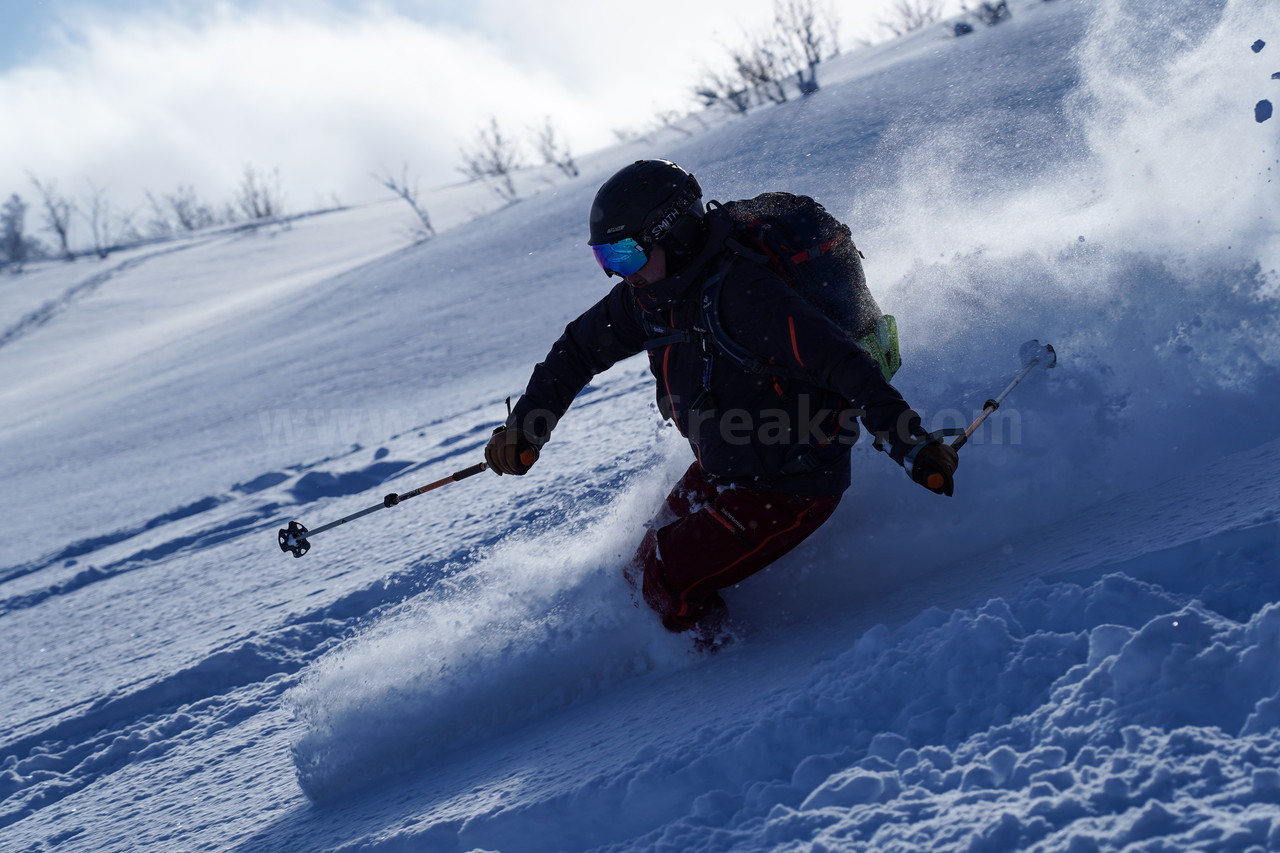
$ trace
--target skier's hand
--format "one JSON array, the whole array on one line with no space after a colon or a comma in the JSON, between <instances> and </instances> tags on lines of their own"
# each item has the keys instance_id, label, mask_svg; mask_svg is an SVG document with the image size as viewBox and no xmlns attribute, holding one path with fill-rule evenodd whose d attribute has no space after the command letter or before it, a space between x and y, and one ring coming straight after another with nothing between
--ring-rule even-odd
<instances>
[{"instance_id":1,"label":"skier's hand","mask_svg":"<svg viewBox=\"0 0 1280 853\"><path fill-rule=\"evenodd\" d=\"M494 431L485 448L485 459L491 470L500 475L505 474L522 475L528 472L539 457L539 449L521 431L503 426L499 426Z\"/></svg>"},{"instance_id":2,"label":"skier's hand","mask_svg":"<svg viewBox=\"0 0 1280 853\"><path fill-rule=\"evenodd\" d=\"M935 441L923 447L916 454L910 471L913 480L931 491L951 497L954 491L953 475L958 465L958 453L950 446L941 441Z\"/></svg>"}]
</instances>

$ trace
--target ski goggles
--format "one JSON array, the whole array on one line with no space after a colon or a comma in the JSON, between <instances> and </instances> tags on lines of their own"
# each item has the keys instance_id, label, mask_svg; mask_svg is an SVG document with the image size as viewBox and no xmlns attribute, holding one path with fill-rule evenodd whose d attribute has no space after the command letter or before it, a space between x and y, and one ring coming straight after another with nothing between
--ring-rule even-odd
<instances>
[{"instance_id":1,"label":"ski goggles","mask_svg":"<svg viewBox=\"0 0 1280 853\"><path fill-rule=\"evenodd\" d=\"M648 256L644 247L633 238L628 238L612 243L592 246L593 255L600 266L610 276L615 274L625 277L633 275L647 264Z\"/></svg>"}]
</instances>

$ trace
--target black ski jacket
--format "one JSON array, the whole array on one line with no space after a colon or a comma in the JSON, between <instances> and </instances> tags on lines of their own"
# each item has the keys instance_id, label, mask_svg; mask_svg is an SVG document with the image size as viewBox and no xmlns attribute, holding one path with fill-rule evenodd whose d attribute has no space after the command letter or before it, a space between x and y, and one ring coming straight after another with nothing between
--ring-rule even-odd
<instances>
[{"instance_id":1,"label":"black ski jacket","mask_svg":"<svg viewBox=\"0 0 1280 853\"><path fill-rule=\"evenodd\" d=\"M857 417L898 464L923 435L919 417L882 375L879 365L843 331L765 265L733 251L735 222L721 209L707 211L709 239L698 255L679 273L640 289L620 281L606 296L571 323L532 374L528 386L506 423L540 446L590 379L619 361L646 350L656 380L658 408L689 441L703 468L718 482L804 495L836 495L849 488L849 452L857 436ZM781 375L748 373L718 350L701 317L703 283L723 271L719 300L720 320L732 339L766 363L782 366Z\"/></svg>"}]
</instances>

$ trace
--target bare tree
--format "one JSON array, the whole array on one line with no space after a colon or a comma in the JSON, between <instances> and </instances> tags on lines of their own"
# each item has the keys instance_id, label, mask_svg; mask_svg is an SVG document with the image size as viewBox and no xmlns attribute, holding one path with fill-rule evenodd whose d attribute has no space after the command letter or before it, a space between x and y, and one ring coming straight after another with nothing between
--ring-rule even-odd
<instances>
[{"instance_id":1,"label":"bare tree","mask_svg":"<svg viewBox=\"0 0 1280 853\"><path fill-rule=\"evenodd\" d=\"M260 220L280 216L284 211L283 190L281 186L278 167L268 172L260 171L251 164L246 164L241 183L236 194L236 202L240 210L248 220Z\"/></svg>"},{"instance_id":2,"label":"bare tree","mask_svg":"<svg viewBox=\"0 0 1280 853\"><path fill-rule=\"evenodd\" d=\"M739 76L749 87L757 91L761 97L774 103L785 103L788 99L785 82L791 73L790 57L785 45L777 33L771 32L752 36L744 46L730 49L730 57Z\"/></svg>"},{"instance_id":3,"label":"bare tree","mask_svg":"<svg viewBox=\"0 0 1280 853\"><path fill-rule=\"evenodd\" d=\"M750 106L750 87L736 71L718 71L708 70L703 73L702 79L694 86L694 94L706 108L720 106L735 114L745 114Z\"/></svg>"},{"instance_id":4,"label":"bare tree","mask_svg":"<svg viewBox=\"0 0 1280 853\"><path fill-rule=\"evenodd\" d=\"M797 86L802 96L807 96L819 91L816 68L826 57L838 54L838 18L828 5L820 9L813 0L774 0L774 21L781 40L789 52L788 64L794 67Z\"/></svg>"},{"instance_id":5,"label":"bare tree","mask_svg":"<svg viewBox=\"0 0 1280 853\"><path fill-rule=\"evenodd\" d=\"M829 4L825 11L820 17L820 26L825 28L824 44L828 50L825 59L832 59L840 56L842 51L840 34L841 20Z\"/></svg>"},{"instance_id":6,"label":"bare tree","mask_svg":"<svg viewBox=\"0 0 1280 853\"><path fill-rule=\"evenodd\" d=\"M880 29L888 32L893 36L901 36L936 22L942 18L943 10L943 0L894 0L885 15L878 23Z\"/></svg>"},{"instance_id":7,"label":"bare tree","mask_svg":"<svg viewBox=\"0 0 1280 853\"><path fill-rule=\"evenodd\" d=\"M679 126L679 122L687 117L688 113L677 110L660 110L655 116L655 120L659 129L665 128L670 129L687 137L693 136L693 132L684 128ZM705 124L700 117L696 117L705 129Z\"/></svg>"},{"instance_id":8,"label":"bare tree","mask_svg":"<svg viewBox=\"0 0 1280 853\"><path fill-rule=\"evenodd\" d=\"M0 208L0 258L16 273L21 271L31 253L32 245L25 233L25 220L27 205L16 192Z\"/></svg>"},{"instance_id":9,"label":"bare tree","mask_svg":"<svg viewBox=\"0 0 1280 853\"><path fill-rule=\"evenodd\" d=\"M147 232L150 237L159 238L166 238L173 235L175 228L170 216L170 211L167 205L157 198L148 189L146 193L148 214Z\"/></svg>"},{"instance_id":10,"label":"bare tree","mask_svg":"<svg viewBox=\"0 0 1280 853\"><path fill-rule=\"evenodd\" d=\"M976 9L970 10L965 6L965 11L971 12L979 21L989 26L993 26L1010 17L1010 12L1007 5L1007 0L988 0L979 4Z\"/></svg>"},{"instance_id":11,"label":"bare tree","mask_svg":"<svg viewBox=\"0 0 1280 853\"><path fill-rule=\"evenodd\" d=\"M412 236L419 242L433 237L436 233L426 209L421 205L417 177L410 177L408 164L404 163L399 179L384 167L380 173L373 175L382 185L393 192L409 205L420 221L411 230Z\"/></svg>"},{"instance_id":12,"label":"bare tree","mask_svg":"<svg viewBox=\"0 0 1280 853\"><path fill-rule=\"evenodd\" d=\"M192 232L217 224L218 218L212 207L201 200L191 185L179 185L176 190L165 197L165 201L179 228L187 232Z\"/></svg>"},{"instance_id":13,"label":"bare tree","mask_svg":"<svg viewBox=\"0 0 1280 853\"><path fill-rule=\"evenodd\" d=\"M549 115L541 124L534 128L535 139L539 155L543 158L545 164L554 165L566 176L571 178L579 176L579 170L572 154L566 142L561 141Z\"/></svg>"},{"instance_id":14,"label":"bare tree","mask_svg":"<svg viewBox=\"0 0 1280 853\"><path fill-rule=\"evenodd\" d=\"M89 191L87 199L81 212L88 224L94 251L99 259L105 259L111 250L112 238L110 233L111 207L105 188L88 180Z\"/></svg>"},{"instance_id":15,"label":"bare tree","mask_svg":"<svg viewBox=\"0 0 1280 853\"><path fill-rule=\"evenodd\" d=\"M792 80L801 95L806 96L818 91L817 66L827 57L838 53L838 19L829 5L819 5L820 0L774 0L774 19L771 28L747 36L744 43L727 49L730 72L706 72L694 89L695 96L707 107L722 105L736 113L746 113L754 98L781 104L788 100L788 86Z\"/></svg>"},{"instance_id":16,"label":"bare tree","mask_svg":"<svg viewBox=\"0 0 1280 853\"><path fill-rule=\"evenodd\" d=\"M94 253L101 259L105 259L111 251L118 249L126 241L141 238L132 222L136 211L128 213L120 213L113 208L105 188L87 180L89 189L87 198L79 210L89 226Z\"/></svg>"},{"instance_id":17,"label":"bare tree","mask_svg":"<svg viewBox=\"0 0 1280 853\"><path fill-rule=\"evenodd\" d=\"M517 142L503 133L495 116L491 118L488 125L480 129L471 143L459 150L464 165L458 170L470 179L483 181L504 201L511 203L519 198L512 176L513 172L522 165L522 155Z\"/></svg>"},{"instance_id":18,"label":"bare tree","mask_svg":"<svg viewBox=\"0 0 1280 853\"><path fill-rule=\"evenodd\" d=\"M75 206L68 198L58 194L55 181L42 182L34 174L28 173L30 179L40 194L43 206L44 220L45 227L57 237L60 253L65 260L74 260L74 254L69 247L69 235Z\"/></svg>"}]
</instances>

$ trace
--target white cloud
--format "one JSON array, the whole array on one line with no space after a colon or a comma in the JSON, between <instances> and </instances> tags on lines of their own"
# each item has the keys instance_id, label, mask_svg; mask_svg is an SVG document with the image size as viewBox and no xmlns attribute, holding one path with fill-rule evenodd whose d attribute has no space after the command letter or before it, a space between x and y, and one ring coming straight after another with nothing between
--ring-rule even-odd
<instances>
[{"instance_id":1,"label":"white cloud","mask_svg":"<svg viewBox=\"0 0 1280 853\"><path fill-rule=\"evenodd\" d=\"M539 5L513 0L480 0L466 8L466 22L439 5L434 16L414 15L412 0L403 0L401 10L362 4L358 12L302 6L246 11L223 5L195 14L81 15L37 61L0 75L0 193L31 192L24 171L57 179L66 190L79 192L87 178L107 186L118 197L136 204L144 188L164 192L188 183L209 199L228 199L246 163L279 168L292 204L304 207L332 191L351 202L379 194L369 171L408 160L431 185L456 180L457 148L491 115L516 130L550 114L579 151L610 143L612 128L644 125L659 107L692 106L685 97L700 67L721 53L717 36L733 38L743 22L768 20L771 0L707 0L694 4L657 0L643 7L578 0Z\"/></svg>"}]
</instances>

